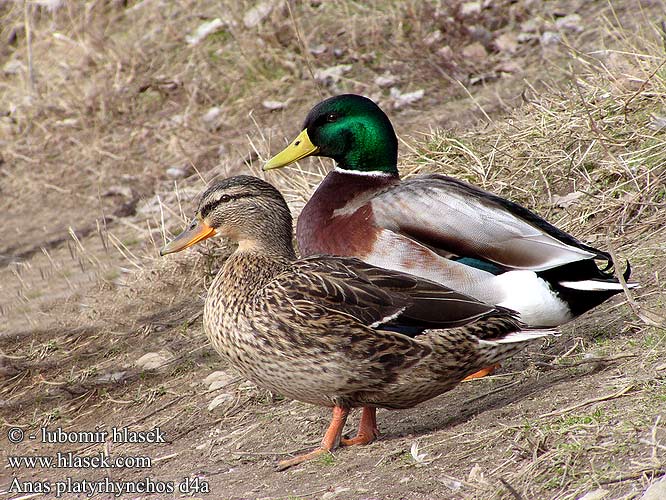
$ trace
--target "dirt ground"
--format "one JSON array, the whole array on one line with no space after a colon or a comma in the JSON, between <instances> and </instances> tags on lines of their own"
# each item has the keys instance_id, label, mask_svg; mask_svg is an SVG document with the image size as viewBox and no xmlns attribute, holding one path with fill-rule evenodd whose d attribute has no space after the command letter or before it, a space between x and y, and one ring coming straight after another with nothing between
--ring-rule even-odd
<instances>
[{"instance_id":1,"label":"dirt ground","mask_svg":"<svg viewBox=\"0 0 666 500\"><path fill-rule=\"evenodd\" d=\"M663 276L666 268L666 113L665 2L656 0L427 2L279 1L38 1L0 4L0 498L429 499L666 499L666 332ZM231 249L221 240L185 253L159 259L158 248L184 225L199 192L214 177L250 172L261 176L261 164L297 133L308 109L323 97L342 92L359 92L378 100L390 116L401 139L401 170L409 176L425 170L446 172L526 204L581 239L630 261L640 290L618 297L564 327L561 336L532 346L489 377L463 385L412 410L377 412L382 437L370 446L345 449L282 473L274 470L277 460L317 446L330 417L329 410L283 399L239 378L210 348L202 331L201 314L207 285ZM282 189L296 215L329 164L316 160L264 177ZM61 457L71 451L71 457L124 458L126 465L18 463L25 456ZM42 428L56 434L59 427L72 440L77 432L108 432L96 443L43 443ZM113 429L144 439L164 442L113 442ZM354 413L346 428L352 434L359 417Z\"/></svg>"}]
</instances>

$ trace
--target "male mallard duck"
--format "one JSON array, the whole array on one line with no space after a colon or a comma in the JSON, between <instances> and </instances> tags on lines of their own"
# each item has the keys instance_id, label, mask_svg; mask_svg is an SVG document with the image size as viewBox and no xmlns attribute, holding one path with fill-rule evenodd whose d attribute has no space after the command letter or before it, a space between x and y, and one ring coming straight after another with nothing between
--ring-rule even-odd
<instances>
[{"instance_id":1,"label":"male mallard duck","mask_svg":"<svg viewBox=\"0 0 666 500\"><path fill-rule=\"evenodd\" d=\"M296 237L302 255L322 253L357 257L374 265L410 273L442 284L491 304L496 304L518 311L523 322L536 327L560 325L593 308L621 291L622 287L610 270L613 261L608 253L584 244L522 206L450 177L434 174L400 180L397 168L397 139L389 119L375 103L362 96L348 94L325 99L308 113L302 132L288 147L268 161L264 170L282 167L310 155L329 157L336 161L336 165L319 186L298 219ZM628 262L623 278L629 279L630 269ZM606 266L601 270L594 261L599 261Z\"/></svg>"},{"instance_id":2,"label":"male mallard duck","mask_svg":"<svg viewBox=\"0 0 666 500\"><path fill-rule=\"evenodd\" d=\"M202 194L195 217L187 229L161 250L161 255L179 251L218 233L239 243L235 252L230 256L210 286L204 310L204 329L214 348L244 376L264 388L304 402L333 408L333 419L318 450L280 463L281 469L305 461L340 445L369 444L377 435L375 408L408 408L451 389L467 375L511 355L529 341L553 333L548 330L521 331L521 325L512 311L483 303L430 281L395 271L378 268L354 258L319 256L297 259L292 244L292 218L284 198L273 186L255 177L239 176L216 182ZM341 441L342 428L351 407L364 407L357 437ZM389 330L405 326L447 329L409 336Z\"/></svg>"}]
</instances>

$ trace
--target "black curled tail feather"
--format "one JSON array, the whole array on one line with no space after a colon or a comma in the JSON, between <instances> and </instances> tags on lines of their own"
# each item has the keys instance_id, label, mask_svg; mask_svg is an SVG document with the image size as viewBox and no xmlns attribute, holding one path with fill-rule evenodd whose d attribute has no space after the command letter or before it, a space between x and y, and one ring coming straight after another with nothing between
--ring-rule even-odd
<instances>
[{"instance_id":1,"label":"black curled tail feather","mask_svg":"<svg viewBox=\"0 0 666 500\"><path fill-rule=\"evenodd\" d=\"M574 317L578 316L604 302L622 291L618 281L613 272L613 263L609 255L608 265L603 268L599 267L593 259L578 261L537 273L543 279L548 282L560 299L566 302ZM562 285L568 282L573 282L593 281L617 285L608 289L590 290L583 290L570 286ZM627 282L631 274L631 266L627 260L623 275Z\"/></svg>"}]
</instances>

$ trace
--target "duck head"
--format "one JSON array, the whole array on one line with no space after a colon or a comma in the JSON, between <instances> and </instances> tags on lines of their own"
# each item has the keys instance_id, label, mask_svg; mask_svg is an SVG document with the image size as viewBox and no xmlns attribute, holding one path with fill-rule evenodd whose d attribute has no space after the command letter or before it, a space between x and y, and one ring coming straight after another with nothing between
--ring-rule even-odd
<instances>
[{"instance_id":1,"label":"duck head","mask_svg":"<svg viewBox=\"0 0 666 500\"><path fill-rule=\"evenodd\" d=\"M344 170L365 173L380 173L397 175L397 139L391 123L385 113L371 100L363 96L352 94L344 94L327 99L317 104L307 115L302 131L292 143L266 163L264 170L280 168L308 156L320 156L332 158L336 161L336 167Z\"/></svg>"},{"instance_id":2,"label":"duck head","mask_svg":"<svg viewBox=\"0 0 666 500\"><path fill-rule=\"evenodd\" d=\"M160 255L179 252L218 233L238 243L240 250L264 251L292 257L294 253L292 243L292 218L288 207L281 193L270 184L258 178L250 176L236 176L215 182L201 195L195 215L184 231L160 250Z\"/></svg>"}]
</instances>

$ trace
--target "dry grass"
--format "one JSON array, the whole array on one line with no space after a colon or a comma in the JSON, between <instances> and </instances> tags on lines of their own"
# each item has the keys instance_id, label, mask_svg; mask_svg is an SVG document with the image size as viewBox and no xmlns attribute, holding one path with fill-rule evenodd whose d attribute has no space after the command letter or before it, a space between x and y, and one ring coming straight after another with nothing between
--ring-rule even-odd
<instances>
[{"instance_id":1,"label":"dry grass","mask_svg":"<svg viewBox=\"0 0 666 500\"><path fill-rule=\"evenodd\" d=\"M0 256L0 378L0 410L4 426L17 424L32 429L48 424L84 430L94 425L163 426L174 440L170 450L123 447L113 452L146 453L158 459L152 472L166 477L201 474L229 497L288 496L311 498L344 486L336 498L378 497L525 498L574 499L598 487L609 491L609 498L636 498L664 469L665 333L649 323L663 321L664 229L666 166L666 75L662 32L651 22L663 3L593 2L575 6L569 2L492 2L479 12L463 10L461 2L376 1L278 2L260 24L248 29L243 20L255 2L135 1L64 2L52 12L36 3L0 2L0 67L0 164L3 249ZM194 198L210 178L257 168L296 132L308 108L321 97L346 90L373 96L387 109L403 138L401 162L404 175L438 170L522 202L580 238L631 260L639 289L633 309L617 300L567 327L559 340L520 357L501 375L464 387L413 412L383 412L380 418L388 436L368 448L340 453L334 460L265 479L273 458L316 443L327 418L326 411L278 399L237 380L210 392L200 380L222 366L204 340L199 320L205 287L229 248L212 245L203 252L159 260L156 251L191 213ZM296 214L329 165L318 160L269 178L283 189ZM554 29L556 19L574 10L581 15L580 30L562 30L563 44L541 47L537 36ZM392 75L400 92L424 89L424 99L402 109L376 78ZM508 52L497 48L497 40L519 36L523 22L531 22L536 36ZM193 46L184 40L204 22L220 17L224 27ZM166 355L163 367L142 371L134 362L148 351ZM315 72L342 64L352 67L338 79L316 82ZM233 396L212 413L205 408L221 392ZM474 58L464 51L482 45L487 54ZM183 178L169 178L169 167L182 169ZM270 110L263 101L285 103L284 109ZM417 440L419 453L409 453Z\"/></svg>"}]
</instances>

